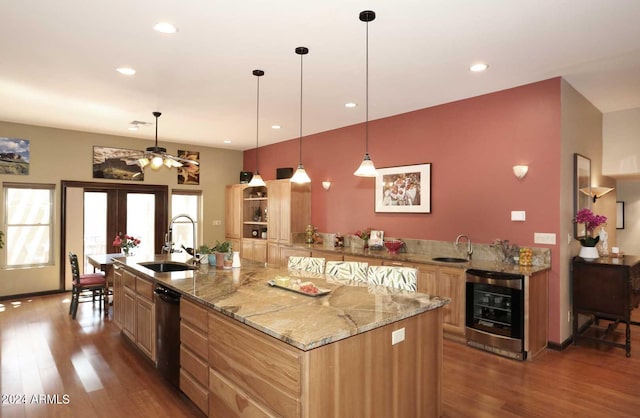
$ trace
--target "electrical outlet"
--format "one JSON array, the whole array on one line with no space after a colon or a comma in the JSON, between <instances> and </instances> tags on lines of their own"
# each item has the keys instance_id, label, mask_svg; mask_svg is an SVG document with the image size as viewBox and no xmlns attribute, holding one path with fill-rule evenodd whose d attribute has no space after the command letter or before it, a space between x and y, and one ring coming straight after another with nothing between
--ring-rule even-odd
<instances>
[{"instance_id":1,"label":"electrical outlet","mask_svg":"<svg viewBox=\"0 0 640 418\"><path fill-rule=\"evenodd\" d=\"M212 225L213 226L220 226L222 225L222 221L220 220L213 220Z\"/></svg>"},{"instance_id":2,"label":"electrical outlet","mask_svg":"<svg viewBox=\"0 0 640 418\"><path fill-rule=\"evenodd\" d=\"M573 237L571 233L568 233L567 236L567 244L570 245L573 240Z\"/></svg>"},{"instance_id":3,"label":"electrical outlet","mask_svg":"<svg viewBox=\"0 0 640 418\"><path fill-rule=\"evenodd\" d=\"M514 221L525 221L526 219L526 212L524 211L511 211L511 220Z\"/></svg>"},{"instance_id":4,"label":"electrical outlet","mask_svg":"<svg viewBox=\"0 0 640 418\"><path fill-rule=\"evenodd\" d=\"M404 341L405 337L405 327L400 329L392 332L392 345L394 345Z\"/></svg>"}]
</instances>

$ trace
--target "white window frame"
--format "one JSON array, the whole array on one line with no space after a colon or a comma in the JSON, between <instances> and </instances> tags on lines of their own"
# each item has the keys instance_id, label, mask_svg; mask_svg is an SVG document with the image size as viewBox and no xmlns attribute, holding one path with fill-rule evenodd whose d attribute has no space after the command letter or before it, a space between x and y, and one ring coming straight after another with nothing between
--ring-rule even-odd
<instances>
[{"instance_id":1,"label":"white window frame","mask_svg":"<svg viewBox=\"0 0 640 418\"><path fill-rule=\"evenodd\" d=\"M8 269L25 268L48 266L54 265L54 223L55 215L54 211L55 207L55 184L41 184L23 183L3 182L4 214L3 230L5 234L4 263L4 267ZM9 228L32 227L34 226L44 226L48 227L48 242L43 244L48 247L48 253L47 262L41 263L31 263L9 264L9 250L12 244L9 239ZM14 189L49 190L49 210L48 223L44 224L40 223L36 224L9 224L10 212L9 192ZM25 210L21 206L18 210Z\"/></svg>"},{"instance_id":2,"label":"white window frame","mask_svg":"<svg viewBox=\"0 0 640 418\"><path fill-rule=\"evenodd\" d=\"M196 234L196 251L203 243L203 227L202 223L203 211L203 207L202 190L172 189L170 199L171 203L170 214L170 221L176 216L182 213L174 213L173 201L173 197L181 195L184 196L196 196L197 198L196 218L194 218ZM174 222L177 224L190 224L187 218L179 218ZM181 248L176 248L174 249L178 250Z\"/></svg>"}]
</instances>

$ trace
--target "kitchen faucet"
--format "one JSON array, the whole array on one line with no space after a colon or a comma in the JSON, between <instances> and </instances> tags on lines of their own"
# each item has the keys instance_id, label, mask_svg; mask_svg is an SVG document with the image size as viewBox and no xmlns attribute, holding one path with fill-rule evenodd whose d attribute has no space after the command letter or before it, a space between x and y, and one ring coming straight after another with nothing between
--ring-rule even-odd
<instances>
[{"instance_id":1,"label":"kitchen faucet","mask_svg":"<svg viewBox=\"0 0 640 418\"><path fill-rule=\"evenodd\" d=\"M192 225L192 235L193 239L192 252L192 261L194 265L198 262L198 258L196 256L196 232L195 221L189 215L185 214L178 214L172 218L169 224L168 232L165 237L165 243L162 248L162 253L166 252L171 253L177 251L173 249L172 233L173 225L177 219L184 217L190 221Z\"/></svg>"},{"instance_id":2,"label":"kitchen faucet","mask_svg":"<svg viewBox=\"0 0 640 418\"><path fill-rule=\"evenodd\" d=\"M456 237L455 246L456 244L456 248L460 242L460 238L465 238L467 242L467 260L471 262L473 250L472 245L470 238L467 235L461 234Z\"/></svg>"}]
</instances>

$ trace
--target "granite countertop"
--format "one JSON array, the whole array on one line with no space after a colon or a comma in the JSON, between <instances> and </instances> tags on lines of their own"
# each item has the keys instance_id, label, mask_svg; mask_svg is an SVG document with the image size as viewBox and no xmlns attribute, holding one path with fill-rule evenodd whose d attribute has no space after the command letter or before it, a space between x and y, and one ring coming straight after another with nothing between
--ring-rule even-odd
<instances>
[{"instance_id":1,"label":"granite countertop","mask_svg":"<svg viewBox=\"0 0 640 418\"><path fill-rule=\"evenodd\" d=\"M324 275L289 271L285 269L269 267L264 264L243 260L242 267L228 270L211 268L207 265L200 265L197 270L177 272L156 273L138 264L142 262L165 261L185 262L188 258L180 253L167 255L120 257L113 259L116 263L137 275L149 278L178 291L185 297L205 305L223 314L305 351L441 307L449 303L450 299L437 296L390 289L347 280L338 280ZM278 276L300 277L304 281L312 282L318 287L332 290L328 295L315 297L303 295L287 290L269 286L266 282Z\"/></svg>"},{"instance_id":2,"label":"granite countertop","mask_svg":"<svg viewBox=\"0 0 640 418\"><path fill-rule=\"evenodd\" d=\"M405 253L391 254L385 249L369 249L345 247L337 248L321 244L308 244L298 243L292 245L292 248L307 249L314 251L328 252L333 253L354 256L375 258L393 262L416 263L427 264L464 269L474 269L500 272L516 274L530 275L534 273L550 269L550 265L520 266L516 264L498 263L494 260L481 260L481 259L464 262L439 262L432 259L436 257L449 256L449 253L438 252L430 254Z\"/></svg>"}]
</instances>

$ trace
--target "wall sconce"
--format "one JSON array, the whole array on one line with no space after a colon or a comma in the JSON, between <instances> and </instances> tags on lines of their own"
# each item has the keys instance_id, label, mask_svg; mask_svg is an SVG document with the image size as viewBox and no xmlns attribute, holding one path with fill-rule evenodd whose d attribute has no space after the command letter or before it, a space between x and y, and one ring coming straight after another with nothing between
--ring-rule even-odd
<instances>
[{"instance_id":1,"label":"wall sconce","mask_svg":"<svg viewBox=\"0 0 640 418\"><path fill-rule=\"evenodd\" d=\"M519 179L523 179L526 175L528 171L528 166L526 165L514 165L513 168L514 175Z\"/></svg>"},{"instance_id":2,"label":"wall sconce","mask_svg":"<svg viewBox=\"0 0 640 418\"><path fill-rule=\"evenodd\" d=\"M325 190L329 190L331 186L331 181L322 181L322 186Z\"/></svg>"},{"instance_id":3,"label":"wall sconce","mask_svg":"<svg viewBox=\"0 0 640 418\"><path fill-rule=\"evenodd\" d=\"M593 186L595 187L591 187L591 188L593 203L595 203L597 199L614 190L614 188L609 187L605 187Z\"/></svg>"}]
</instances>

